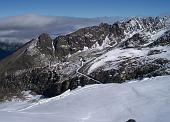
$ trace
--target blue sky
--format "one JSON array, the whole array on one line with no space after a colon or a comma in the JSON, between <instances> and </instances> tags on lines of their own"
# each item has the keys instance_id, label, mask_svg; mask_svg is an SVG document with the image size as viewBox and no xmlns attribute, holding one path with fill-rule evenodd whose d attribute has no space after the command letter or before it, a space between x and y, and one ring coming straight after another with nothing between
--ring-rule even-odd
<instances>
[{"instance_id":1,"label":"blue sky","mask_svg":"<svg viewBox=\"0 0 170 122\"><path fill-rule=\"evenodd\" d=\"M13 16L31 13L33 14L44 15L67 16L82 17L89 17L110 16L146 16L151 15L153 16L158 15L164 13L170 13L170 0L1 0L0 3L0 9L1 13L0 15L1 17L8 16Z\"/></svg>"}]
</instances>

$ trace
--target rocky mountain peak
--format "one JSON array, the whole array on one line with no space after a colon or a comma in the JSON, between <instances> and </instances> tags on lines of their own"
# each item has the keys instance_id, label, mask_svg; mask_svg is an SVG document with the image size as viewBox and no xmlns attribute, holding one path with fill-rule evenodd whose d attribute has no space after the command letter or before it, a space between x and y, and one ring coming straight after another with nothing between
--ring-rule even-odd
<instances>
[{"instance_id":1,"label":"rocky mountain peak","mask_svg":"<svg viewBox=\"0 0 170 122\"><path fill-rule=\"evenodd\" d=\"M37 39L33 39L19 50L14 53L0 62L0 75L4 77L0 77L0 90L4 91L3 87L7 88L5 92L9 93L13 90L17 90L17 93L24 90L30 90L39 94L41 94L47 97L51 97L59 94L68 89L73 89L79 86L83 86L87 84L115 82L117 83L121 83L127 80L170 74L170 64L169 53L170 35L166 24L170 21L168 17L137 17L121 22L117 22L111 25L102 22L99 26L88 27L80 29L75 32L65 35L61 35L55 38L54 40L46 33L41 34Z\"/></svg>"},{"instance_id":2,"label":"rocky mountain peak","mask_svg":"<svg viewBox=\"0 0 170 122\"><path fill-rule=\"evenodd\" d=\"M54 55L54 52L55 48L54 50L53 40L48 33L42 33L37 39L33 39L29 44L28 50L27 50L29 55L29 52L31 56L39 54L39 56L41 56L42 58L43 55L50 56Z\"/></svg>"},{"instance_id":3,"label":"rocky mountain peak","mask_svg":"<svg viewBox=\"0 0 170 122\"><path fill-rule=\"evenodd\" d=\"M53 41L49 34L47 33L42 33L38 38L38 43L36 43L40 46L42 46L42 48L46 48L47 47L51 48L52 46Z\"/></svg>"},{"instance_id":4,"label":"rocky mountain peak","mask_svg":"<svg viewBox=\"0 0 170 122\"><path fill-rule=\"evenodd\" d=\"M47 33L41 33L43 34L39 35L38 40L43 41L52 40L49 34Z\"/></svg>"},{"instance_id":5,"label":"rocky mountain peak","mask_svg":"<svg viewBox=\"0 0 170 122\"><path fill-rule=\"evenodd\" d=\"M110 25L107 23L102 23L98 25L100 26L98 27L104 28L108 28Z\"/></svg>"}]
</instances>

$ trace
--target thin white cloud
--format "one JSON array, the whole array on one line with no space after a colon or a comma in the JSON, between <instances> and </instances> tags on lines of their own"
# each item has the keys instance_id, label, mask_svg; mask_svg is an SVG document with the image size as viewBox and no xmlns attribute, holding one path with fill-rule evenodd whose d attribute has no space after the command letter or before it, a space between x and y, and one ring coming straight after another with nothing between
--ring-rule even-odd
<instances>
[{"instance_id":1,"label":"thin white cloud","mask_svg":"<svg viewBox=\"0 0 170 122\"><path fill-rule=\"evenodd\" d=\"M4 36L14 33L19 32L16 30L0 30L0 36Z\"/></svg>"},{"instance_id":2,"label":"thin white cloud","mask_svg":"<svg viewBox=\"0 0 170 122\"><path fill-rule=\"evenodd\" d=\"M0 28L1 30L12 29L22 29L29 28L27 29L32 28L39 28L44 27L55 22L55 18L53 17L40 16L31 14L27 14L29 15L15 16L13 16L0 19Z\"/></svg>"},{"instance_id":3,"label":"thin white cloud","mask_svg":"<svg viewBox=\"0 0 170 122\"><path fill-rule=\"evenodd\" d=\"M116 20L123 19L119 17L112 17L92 18L82 18L68 17L48 16L43 16L32 14L27 14L25 15L17 16L13 16L2 18L0 18L0 41L4 40L13 41L15 40L25 42L25 41L34 37L41 33L46 32L50 33L51 34L55 34L66 33L82 27L90 26L100 24L101 22L105 22L112 23L116 21Z\"/></svg>"}]
</instances>

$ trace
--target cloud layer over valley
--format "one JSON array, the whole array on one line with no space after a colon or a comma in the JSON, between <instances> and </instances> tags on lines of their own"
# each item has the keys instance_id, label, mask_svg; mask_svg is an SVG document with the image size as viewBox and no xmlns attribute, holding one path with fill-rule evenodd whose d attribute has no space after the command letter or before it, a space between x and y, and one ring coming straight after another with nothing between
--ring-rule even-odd
<instances>
[{"instance_id":1,"label":"cloud layer over valley","mask_svg":"<svg viewBox=\"0 0 170 122\"><path fill-rule=\"evenodd\" d=\"M34 37L38 36L41 33L46 32L52 35L52 36L56 36L60 34L63 34L68 33L75 30L79 28L88 26L97 25L101 23L102 22L112 23L123 18L119 17L109 17L89 18L85 18L71 17L51 16L43 16L32 14L25 14L27 15L13 16L0 18L0 41L7 42L7 41L12 42L16 41L19 42L26 42L33 38Z\"/></svg>"}]
</instances>

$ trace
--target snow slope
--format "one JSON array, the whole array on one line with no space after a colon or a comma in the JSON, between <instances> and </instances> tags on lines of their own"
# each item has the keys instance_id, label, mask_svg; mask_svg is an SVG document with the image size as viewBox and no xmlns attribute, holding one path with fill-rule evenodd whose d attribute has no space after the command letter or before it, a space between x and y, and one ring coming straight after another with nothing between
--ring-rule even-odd
<instances>
[{"instance_id":1,"label":"snow slope","mask_svg":"<svg viewBox=\"0 0 170 122\"><path fill-rule=\"evenodd\" d=\"M98 57L92 62L88 68L89 68L87 74L89 75L93 72L100 68L100 67L104 66L103 70L105 70L116 69L117 65L115 65L119 62L124 60L124 58L133 58L137 57L152 58L164 58L169 59L170 52L169 51L169 46L156 46L153 48L147 48L148 45L152 43L165 34L166 31L167 33L167 29L164 29L160 30L151 34L150 32L143 32L143 36L144 35L148 38L149 42L143 45L141 49L135 48L128 48L124 49L120 48L113 48L113 49ZM148 57L148 52L152 50L161 50L165 53L161 53L157 55L149 56ZM124 38L122 42L128 39L129 38L128 36L132 37L134 34L138 33L142 34L142 32L134 31L133 34L127 34L126 33L127 37ZM109 67L108 69L106 64L109 64L110 61L111 62L111 66L110 64Z\"/></svg>"},{"instance_id":2,"label":"snow slope","mask_svg":"<svg viewBox=\"0 0 170 122\"><path fill-rule=\"evenodd\" d=\"M140 50L131 48L129 49L123 49L118 48L114 49L110 51L109 51L103 55L102 55L94 60L92 65L91 65L89 69L88 74L92 73L93 71L102 66L103 66L109 62L113 61L112 62L112 66L113 65L117 63L123 58L121 57L126 58L124 57L129 57L133 58L139 56L137 57L142 56L143 56L147 54L147 51L145 50Z\"/></svg>"},{"instance_id":3,"label":"snow slope","mask_svg":"<svg viewBox=\"0 0 170 122\"><path fill-rule=\"evenodd\" d=\"M45 122L49 121L50 122L125 122L129 119L132 118L139 122L170 122L170 115L169 117L170 110L170 84L169 80L170 76L163 76L149 79L145 79L141 81L134 81L128 82L121 84L107 84L89 85L82 88L79 88L73 91L69 91L59 96L49 99L42 100L37 103L28 103L30 107L26 107L21 109L18 109L22 107L15 104L12 110L9 110L10 106L2 107L4 104L0 104L0 122Z\"/></svg>"}]
</instances>

